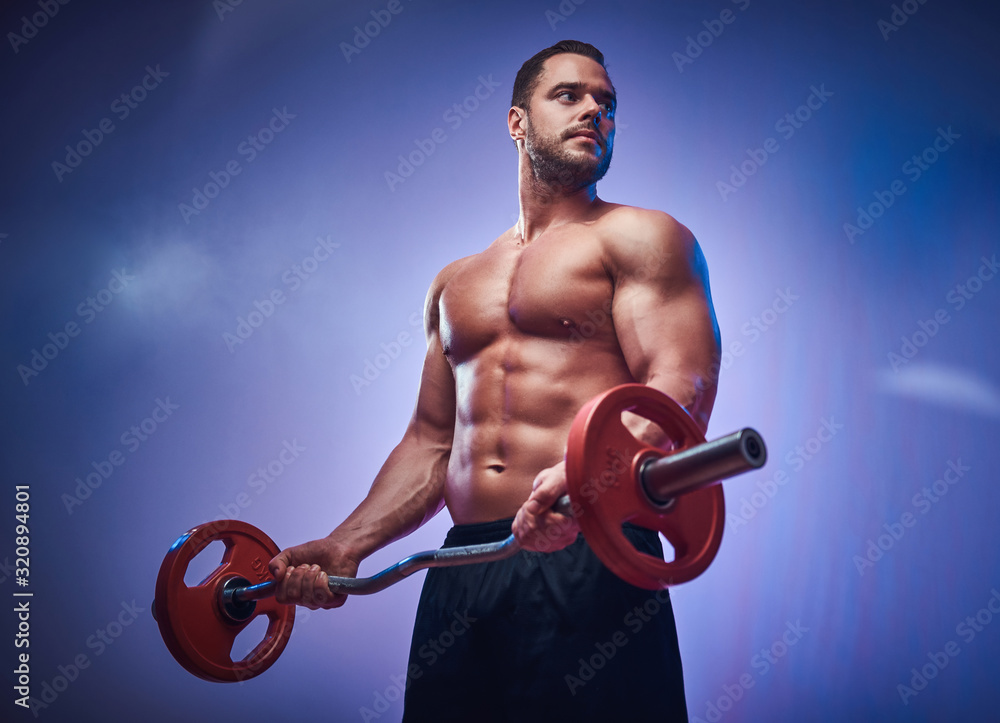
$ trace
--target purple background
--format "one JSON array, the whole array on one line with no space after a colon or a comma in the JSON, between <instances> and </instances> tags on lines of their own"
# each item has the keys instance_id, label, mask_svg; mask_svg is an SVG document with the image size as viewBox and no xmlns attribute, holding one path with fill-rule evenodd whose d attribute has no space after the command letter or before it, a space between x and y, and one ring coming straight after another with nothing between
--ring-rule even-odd
<instances>
[{"instance_id":1,"label":"purple background","mask_svg":"<svg viewBox=\"0 0 1000 723\"><path fill-rule=\"evenodd\" d=\"M13 708L13 486L31 485L32 696L53 684L63 689L38 716L50 721L331 719L352 721L398 693L420 581L416 578L332 613L301 613L287 651L266 675L241 685L213 685L189 676L169 656L148 610L160 560L179 533L205 520L237 516L265 529L282 547L326 534L359 502L409 418L424 349L416 319L431 278L447 262L480 250L516 220L516 157L504 124L514 74L529 55L567 36L592 42L604 52L621 101L615 161L598 190L604 199L668 211L694 231L706 254L725 349L741 344L723 371L709 437L751 424L764 434L772 456L764 470L726 483L729 522L719 556L703 577L673 590L691 716L727 720L984 720L996 715L1000 625L987 608L972 639L961 624L1000 592L1000 554L996 540L1000 347L997 338L1000 280L984 280L960 308L948 296L998 253L997 173L1000 117L996 12L988 2L906 4L916 12L885 39L878 23L893 18L889 2L562 2L409 2L348 62L341 47L387 3L243 2L221 16L212 3L68 3L15 52L9 38L40 5L20 0L0 12L3 114L0 231L3 356L2 606L5 709ZM440 542L451 521L446 514L363 563L365 575ZM243 343L229 348L225 339L274 288L286 299ZM185 219L180 209L233 159L241 170L201 212ZM898 180L906 190L861 234L849 239L843 228ZM105 117L115 126L77 167L58 178L54 168ZM904 705L899 689L951 642L958 654ZM117 451L125 461L81 504L66 505L81 479ZM17 372L70 321L80 330L35 377ZM238 147L285 108L294 117L252 161ZM338 246L296 290L282 277L314 251L319 236ZM138 448L121 437L149 416L160 399L178 406ZM111 104L146 77L148 64L165 75L123 119ZM788 138L775 123L807 102L813 87L832 94ZM400 183L385 179L439 127L445 139ZM903 166L934 143L940 128L959 135L916 179ZM121 270L135 278L98 314L77 314ZM277 458L286 442L305 449L266 485L250 475ZM948 471L950 462L970 468L934 503L914 499ZM133 599L142 612L109 646L94 643ZM447 112L473 94L482 78L498 84L463 117ZM89 663L67 687L56 678L82 654ZM744 161L753 174L731 192L719 191ZM679 68L676 59L700 34L707 47ZM770 137L778 147L758 169L750 158ZM858 564L880 537L885 550L873 565ZM377 720L398 720L402 702L393 699ZM904 337L921 345L901 364ZM787 625L807 629L786 648ZM825 420L838 431L815 438ZM369 363L370 385L355 385ZM753 685L730 699L741 678ZM781 656L764 666L762 648ZM928 324L941 308L948 322Z\"/></svg>"}]
</instances>

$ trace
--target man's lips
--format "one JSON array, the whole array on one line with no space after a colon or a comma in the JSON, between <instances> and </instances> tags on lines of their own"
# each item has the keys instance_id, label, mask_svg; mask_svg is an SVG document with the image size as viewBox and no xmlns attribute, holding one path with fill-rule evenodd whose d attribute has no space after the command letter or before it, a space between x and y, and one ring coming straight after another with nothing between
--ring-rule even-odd
<instances>
[{"instance_id":1,"label":"man's lips","mask_svg":"<svg viewBox=\"0 0 1000 723\"><path fill-rule=\"evenodd\" d=\"M586 130L576 131L570 138L582 138L591 140L596 146L603 149L603 145L598 135L594 131Z\"/></svg>"},{"instance_id":2,"label":"man's lips","mask_svg":"<svg viewBox=\"0 0 1000 723\"><path fill-rule=\"evenodd\" d=\"M598 136L595 132L588 130L581 130L574 133L571 137L584 137L592 139L596 142L601 142Z\"/></svg>"}]
</instances>

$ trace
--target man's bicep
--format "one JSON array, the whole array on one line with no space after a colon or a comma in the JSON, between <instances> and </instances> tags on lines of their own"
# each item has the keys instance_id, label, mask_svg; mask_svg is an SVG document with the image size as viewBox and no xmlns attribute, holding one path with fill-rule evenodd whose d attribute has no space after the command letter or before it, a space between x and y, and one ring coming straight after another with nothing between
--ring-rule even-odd
<instances>
[{"instance_id":1,"label":"man's bicep","mask_svg":"<svg viewBox=\"0 0 1000 723\"><path fill-rule=\"evenodd\" d=\"M663 391L689 410L702 427L706 427L715 397L716 380L714 372L719 354L719 335L706 277L696 259L699 255L694 248L690 267L663 274L655 274L648 278L632 278L621 281L613 302L613 317L623 355L634 378L638 381Z\"/></svg>"}]
</instances>

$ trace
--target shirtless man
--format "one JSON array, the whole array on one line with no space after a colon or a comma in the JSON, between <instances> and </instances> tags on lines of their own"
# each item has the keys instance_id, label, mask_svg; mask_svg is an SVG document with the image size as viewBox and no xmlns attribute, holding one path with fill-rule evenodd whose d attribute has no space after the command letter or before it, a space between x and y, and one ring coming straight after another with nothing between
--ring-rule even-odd
<instances>
[{"instance_id":1,"label":"shirtless man","mask_svg":"<svg viewBox=\"0 0 1000 723\"><path fill-rule=\"evenodd\" d=\"M563 452L576 411L597 394L622 383L638 382L657 388L682 404L705 431L714 400L719 341L704 259L691 232L665 213L605 202L596 195L596 184L608 169L614 144L616 95L599 50L585 43L565 40L528 60L517 75L507 125L518 152L519 221L480 253L449 264L431 283L424 310L427 347L415 409L405 434L381 468L365 500L327 537L281 551L269 565L279 583L277 600L317 608L338 608L347 596L329 594L327 575L355 576L364 557L417 529L446 506L455 524L446 546L500 540L513 530L525 551L506 561L428 571L418 611L408 672L405 720L591 720L605 715L620 720L686 720L681 669L672 612L665 591L654 595L616 579L594 558L573 521L549 509L566 488ZM635 435L657 446L670 444L658 426L634 416L628 425ZM625 526L636 548L662 555L656 533Z\"/></svg>"}]
</instances>

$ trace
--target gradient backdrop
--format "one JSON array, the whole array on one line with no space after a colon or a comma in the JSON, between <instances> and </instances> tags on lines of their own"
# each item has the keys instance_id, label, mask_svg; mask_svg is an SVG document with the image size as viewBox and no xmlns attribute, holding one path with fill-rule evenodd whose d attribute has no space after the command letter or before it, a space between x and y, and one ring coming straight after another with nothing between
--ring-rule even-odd
<instances>
[{"instance_id":1,"label":"gradient backdrop","mask_svg":"<svg viewBox=\"0 0 1000 723\"><path fill-rule=\"evenodd\" d=\"M603 50L621 101L615 161L598 191L608 200L668 211L694 231L707 257L725 353L710 437L752 424L768 441L771 460L762 471L727 482L728 525L720 554L703 577L673 590L690 715L704 721L996 720L1000 650L1000 547L997 543L1000 388L997 167L1000 161L997 12L990 2L630 2L273 2L95 3L16 0L0 13L3 112L0 230L2 316L3 480L0 533L5 721L398 720L399 690L421 578L323 614L302 611L285 654L266 675L240 685L210 684L187 674L168 654L149 611L157 569L172 540L196 523L228 516L248 520L286 546L324 535L357 505L409 419L423 353L419 316L427 286L442 265L483 248L517 218L516 156L504 125L514 74L529 55L563 38L585 39ZM32 712L15 707L16 591L29 591ZM363 564L365 574L440 543L450 523L446 513ZM30 578L17 587L14 505L17 485L30 486Z\"/></svg>"}]
</instances>

